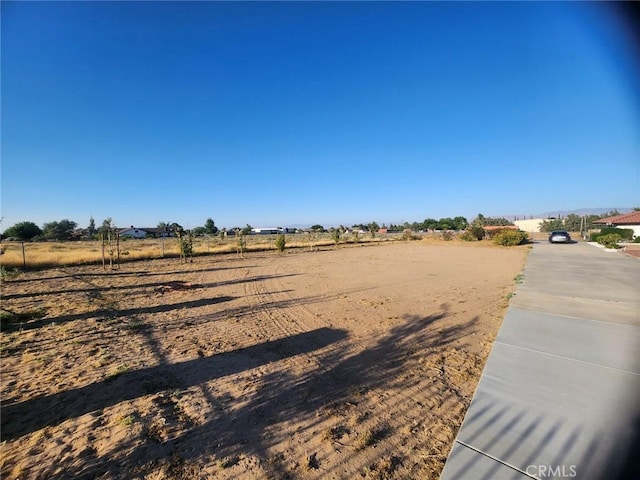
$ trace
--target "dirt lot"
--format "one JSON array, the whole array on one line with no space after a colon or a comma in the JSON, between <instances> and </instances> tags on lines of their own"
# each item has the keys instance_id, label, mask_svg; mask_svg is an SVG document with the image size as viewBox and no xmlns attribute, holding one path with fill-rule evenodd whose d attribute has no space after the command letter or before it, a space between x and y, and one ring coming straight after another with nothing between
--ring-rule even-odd
<instances>
[{"instance_id":1,"label":"dirt lot","mask_svg":"<svg viewBox=\"0 0 640 480\"><path fill-rule=\"evenodd\" d=\"M251 253L244 260L229 256L200 257L185 265L175 259L128 263L112 273L95 266L71 267L27 273L2 283L2 307L22 317L23 323L5 324L2 334L2 478L143 478L148 479L179 478L360 478L437 479L475 389L529 247L500 248L489 245L418 241L411 243L306 251Z\"/></svg>"}]
</instances>

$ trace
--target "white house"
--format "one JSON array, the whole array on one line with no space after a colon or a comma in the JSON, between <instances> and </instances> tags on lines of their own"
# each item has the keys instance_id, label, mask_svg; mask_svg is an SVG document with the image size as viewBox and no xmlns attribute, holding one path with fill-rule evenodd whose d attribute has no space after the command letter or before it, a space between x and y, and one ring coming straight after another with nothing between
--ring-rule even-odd
<instances>
[{"instance_id":1,"label":"white house","mask_svg":"<svg viewBox=\"0 0 640 480\"><path fill-rule=\"evenodd\" d=\"M288 227L282 228L284 227L263 227L259 228L251 228L251 234L264 235L270 235L282 233L295 233L297 229Z\"/></svg>"},{"instance_id":2,"label":"white house","mask_svg":"<svg viewBox=\"0 0 640 480\"><path fill-rule=\"evenodd\" d=\"M616 227L626 229L631 229L634 233L634 237L640 236L640 211L634 211L629 213L605 218L592 222L597 225Z\"/></svg>"},{"instance_id":3,"label":"white house","mask_svg":"<svg viewBox=\"0 0 640 480\"><path fill-rule=\"evenodd\" d=\"M545 219L538 218L534 219L517 220L513 223L521 230L525 232L534 232L536 233L541 231L541 226L544 220Z\"/></svg>"},{"instance_id":4,"label":"white house","mask_svg":"<svg viewBox=\"0 0 640 480\"><path fill-rule=\"evenodd\" d=\"M131 227L119 230L119 236L122 237L138 238L155 237L169 237L173 236L173 232L167 229L163 228L137 228L131 225Z\"/></svg>"}]
</instances>

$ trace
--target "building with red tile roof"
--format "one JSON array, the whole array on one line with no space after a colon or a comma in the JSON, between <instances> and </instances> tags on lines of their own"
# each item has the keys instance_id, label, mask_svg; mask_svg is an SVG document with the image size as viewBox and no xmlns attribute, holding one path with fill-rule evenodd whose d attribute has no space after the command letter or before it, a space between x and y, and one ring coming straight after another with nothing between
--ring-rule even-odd
<instances>
[{"instance_id":1,"label":"building with red tile roof","mask_svg":"<svg viewBox=\"0 0 640 480\"><path fill-rule=\"evenodd\" d=\"M634 237L640 236L640 211L634 211L629 213L605 218L597 220L593 222L594 224L618 227L630 229L634 230Z\"/></svg>"}]
</instances>

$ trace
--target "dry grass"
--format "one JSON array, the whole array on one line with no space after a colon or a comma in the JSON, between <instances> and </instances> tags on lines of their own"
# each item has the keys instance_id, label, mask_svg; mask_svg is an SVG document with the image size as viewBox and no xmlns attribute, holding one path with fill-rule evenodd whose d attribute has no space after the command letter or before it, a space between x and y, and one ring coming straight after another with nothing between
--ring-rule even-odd
<instances>
[{"instance_id":1,"label":"dry grass","mask_svg":"<svg viewBox=\"0 0 640 480\"><path fill-rule=\"evenodd\" d=\"M4 242L1 262L3 269L23 268L25 261L27 268L41 268L102 263L103 256L101 241L74 241L70 242L42 242L24 243L25 260L23 254L21 243ZM176 257L180 255L178 241L171 239L130 239L120 241L120 262ZM223 240L198 238L194 240L194 256L236 252L236 237L228 237ZM317 235L311 242L305 234L287 234L287 248L314 248L335 245L329 233ZM251 235L245 237L247 241L246 251L254 251L275 250L275 235ZM389 235L383 237L369 238L359 241L363 242L397 240L401 235ZM109 265L109 252L105 246L105 261Z\"/></svg>"},{"instance_id":2,"label":"dry grass","mask_svg":"<svg viewBox=\"0 0 640 480\"><path fill-rule=\"evenodd\" d=\"M3 274L10 274L12 269L23 269L25 262L28 269L35 269L64 266L101 264L103 260L102 245L97 241L72 241L68 242L24 242L24 257L21 243L13 242L2 242L3 253L0 258ZM120 241L120 263L131 261L180 257L178 242L173 238L167 239L129 239ZM194 256L237 253L237 239L232 236L222 240L218 238L194 238L193 251ZM332 247L336 244L329 233L316 234L311 238L306 234L286 234L286 249L296 248L314 250L322 247ZM356 243L352 235L343 236L340 245L350 245L402 241L409 241L404 233L388 233L372 238L368 235L361 235ZM249 235L244 237L247 243L245 252L250 252L276 250L276 235ZM429 233L413 234L410 240L418 240L435 244L448 244L452 241L470 246L485 246L488 242L463 242L456 239L449 241L442 240L440 233ZM109 251L105 246L105 262L109 266ZM535 235L546 239L547 233Z\"/></svg>"}]
</instances>

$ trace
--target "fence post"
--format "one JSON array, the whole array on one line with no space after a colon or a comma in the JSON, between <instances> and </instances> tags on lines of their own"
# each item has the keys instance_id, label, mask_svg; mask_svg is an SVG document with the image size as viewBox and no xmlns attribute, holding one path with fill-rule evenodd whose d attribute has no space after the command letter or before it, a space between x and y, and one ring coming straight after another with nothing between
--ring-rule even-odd
<instances>
[{"instance_id":1,"label":"fence post","mask_svg":"<svg viewBox=\"0 0 640 480\"><path fill-rule=\"evenodd\" d=\"M106 270L105 251L105 245L104 234L103 232L100 236L101 241L101 245L102 259L103 269Z\"/></svg>"},{"instance_id":2,"label":"fence post","mask_svg":"<svg viewBox=\"0 0 640 480\"><path fill-rule=\"evenodd\" d=\"M22 253L23 261L23 269L26 270L26 260L25 249L24 242L21 242Z\"/></svg>"}]
</instances>

